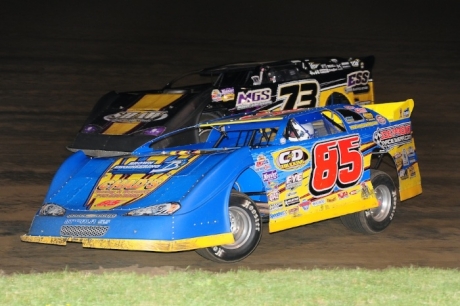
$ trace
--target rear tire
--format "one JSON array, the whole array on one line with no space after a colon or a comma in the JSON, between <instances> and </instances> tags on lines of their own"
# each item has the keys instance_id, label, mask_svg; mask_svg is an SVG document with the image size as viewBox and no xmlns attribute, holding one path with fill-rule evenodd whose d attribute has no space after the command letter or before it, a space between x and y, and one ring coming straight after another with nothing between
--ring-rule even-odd
<instances>
[{"instance_id":1,"label":"rear tire","mask_svg":"<svg viewBox=\"0 0 460 306\"><path fill-rule=\"evenodd\" d=\"M345 104L350 105L350 102L344 94L333 92L328 98L326 102L326 105L328 105Z\"/></svg>"},{"instance_id":2,"label":"rear tire","mask_svg":"<svg viewBox=\"0 0 460 306\"><path fill-rule=\"evenodd\" d=\"M228 263L240 261L250 255L256 248L260 241L262 233L262 219L255 203L246 195L240 192L232 191L230 196L229 207L230 227L235 240L235 243L195 250L198 254L207 259L217 262L224 262Z\"/></svg>"},{"instance_id":3,"label":"rear tire","mask_svg":"<svg viewBox=\"0 0 460 306\"><path fill-rule=\"evenodd\" d=\"M343 224L348 228L354 231L367 234L373 234L378 233L387 228L393 219L399 199L396 187L392 179L387 173L377 170L371 170L371 182L373 186L375 194L379 203L378 207L346 215L340 217Z\"/></svg>"},{"instance_id":4,"label":"rear tire","mask_svg":"<svg viewBox=\"0 0 460 306\"><path fill-rule=\"evenodd\" d=\"M209 112L207 113L202 113L199 119L199 122L197 123L201 123L216 119L221 118L222 116L220 113L216 112ZM199 141L202 142L206 141L208 137L211 130L209 129L202 129L204 130L200 130L199 133L198 138L199 136Z\"/></svg>"}]
</instances>

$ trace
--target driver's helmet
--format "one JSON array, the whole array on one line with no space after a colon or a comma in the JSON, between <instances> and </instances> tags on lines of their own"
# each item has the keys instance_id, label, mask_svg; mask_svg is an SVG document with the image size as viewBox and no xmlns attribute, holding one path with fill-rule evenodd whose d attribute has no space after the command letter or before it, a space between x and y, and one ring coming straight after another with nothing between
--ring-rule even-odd
<instances>
[{"instance_id":1,"label":"driver's helmet","mask_svg":"<svg viewBox=\"0 0 460 306\"><path fill-rule=\"evenodd\" d=\"M296 132L299 137L298 137L293 133L292 132L289 136L289 140L292 141L299 141L306 140L310 139L314 137L314 129L312 124L310 123L299 124L298 122L293 120L291 123Z\"/></svg>"}]
</instances>

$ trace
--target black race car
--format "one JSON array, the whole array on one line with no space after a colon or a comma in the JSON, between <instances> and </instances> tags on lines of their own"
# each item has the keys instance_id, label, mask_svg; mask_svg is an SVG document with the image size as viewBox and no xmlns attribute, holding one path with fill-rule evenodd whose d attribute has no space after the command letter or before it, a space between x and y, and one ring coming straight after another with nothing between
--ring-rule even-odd
<instances>
[{"instance_id":1,"label":"black race car","mask_svg":"<svg viewBox=\"0 0 460 306\"><path fill-rule=\"evenodd\" d=\"M142 144L166 132L232 114L260 110L278 110L304 108L337 104L371 104L374 100L372 69L374 62L374 56L356 58L324 57L264 62L252 62L223 65L204 69L178 78L170 82L162 89L142 91L118 92L112 91L103 96L97 103L73 142L67 149L73 151L83 150L85 154L95 156L118 155L130 152Z\"/></svg>"}]
</instances>

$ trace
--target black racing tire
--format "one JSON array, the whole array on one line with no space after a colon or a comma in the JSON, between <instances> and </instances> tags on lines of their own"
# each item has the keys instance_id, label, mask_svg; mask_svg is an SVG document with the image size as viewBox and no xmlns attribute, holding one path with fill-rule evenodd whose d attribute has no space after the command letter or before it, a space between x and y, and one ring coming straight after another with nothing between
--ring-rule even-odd
<instances>
[{"instance_id":1,"label":"black racing tire","mask_svg":"<svg viewBox=\"0 0 460 306\"><path fill-rule=\"evenodd\" d=\"M233 190L230 196L229 207L230 227L235 239L234 243L195 250L197 253L203 257L212 261L219 262L230 263L239 261L250 255L256 248L261 240L262 232L262 219L255 203L247 195Z\"/></svg>"},{"instance_id":2,"label":"black racing tire","mask_svg":"<svg viewBox=\"0 0 460 306\"><path fill-rule=\"evenodd\" d=\"M197 123L201 123L216 119L220 118L223 116L218 112L209 112L205 113L203 113L200 115L199 122ZM199 135L198 135L200 142L202 142L206 141L207 137L208 137L211 130L209 129L204 129L199 131Z\"/></svg>"},{"instance_id":3,"label":"black racing tire","mask_svg":"<svg viewBox=\"0 0 460 306\"><path fill-rule=\"evenodd\" d=\"M398 191L395 184L390 176L385 172L377 170L371 170L371 182L373 186L375 194L379 203L378 207L346 215L340 217L343 224L348 228L354 231L367 234L375 234L381 232L388 227L394 217L399 200Z\"/></svg>"},{"instance_id":4,"label":"black racing tire","mask_svg":"<svg viewBox=\"0 0 460 306\"><path fill-rule=\"evenodd\" d=\"M337 93L335 92L331 94L326 101L326 105L345 104L350 105L350 102L346 96L340 93Z\"/></svg>"},{"instance_id":5,"label":"black racing tire","mask_svg":"<svg viewBox=\"0 0 460 306\"><path fill-rule=\"evenodd\" d=\"M200 123L216 119L221 118L223 115L218 112L204 112L200 115L199 122Z\"/></svg>"}]
</instances>

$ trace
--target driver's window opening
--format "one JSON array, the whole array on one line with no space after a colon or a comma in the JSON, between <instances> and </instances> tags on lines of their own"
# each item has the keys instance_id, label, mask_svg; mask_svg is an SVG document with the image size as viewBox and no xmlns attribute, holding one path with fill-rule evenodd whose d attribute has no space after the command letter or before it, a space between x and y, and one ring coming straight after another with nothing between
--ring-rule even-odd
<instances>
[{"instance_id":1,"label":"driver's window opening","mask_svg":"<svg viewBox=\"0 0 460 306\"><path fill-rule=\"evenodd\" d=\"M301 120L300 123L295 119L290 119L288 125L286 129L285 137L289 139L291 141L301 141L311 139L317 137L316 132L314 128L314 126L311 121Z\"/></svg>"},{"instance_id":2,"label":"driver's window opening","mask_svg":"<svg viewBox=\"0 0 460 306\"><path fill-rule=\"evenodd\" d=\"M285 137L291 141L301 141L336 134L346 130L339 124L328 116L323 114L323 116L319 118L318 117L305 120L300 119L300 121L293 119L290 120L285 132ZM338 118L336 116L336 121Z\"/></svg>"},{"instance_id":3,"label":"driver's window opening","mask_svg":"<svg viewBox=\"0 0 460 306\"><path fill-rule=\"evenodd\" d=\"M221 135L214 145L214 148L221 147L244 147L242 146L257 147L268 146L274 139L276 135L278 128L262 128L264 129L249 130L235 131L232 137L225 137Z\"/></svg>"},{"instance_id":4,"label":"driver's window opening","mask_svg":"<svg viewBox=\"0 0 460 306\"><path fill-rule=\"evenodd\" d=\"M331 112L322 112L322 116L325 120L326 122L325 126L330 130L329 134L332 134L346 131L345 127L344 127L343 123L338 116L335 115Z\"/></svg>"}]
</instances>

